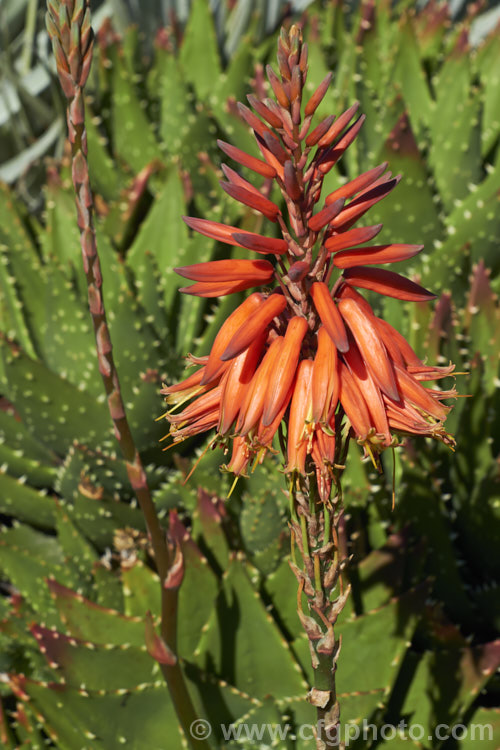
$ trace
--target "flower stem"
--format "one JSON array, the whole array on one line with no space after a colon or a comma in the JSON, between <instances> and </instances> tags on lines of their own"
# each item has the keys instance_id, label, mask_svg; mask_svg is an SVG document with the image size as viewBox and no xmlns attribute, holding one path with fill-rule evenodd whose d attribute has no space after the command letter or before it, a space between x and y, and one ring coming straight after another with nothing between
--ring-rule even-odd
<instances>
[{"instance_id":1,"label":"flower stem","mask_svg":"<svg viewBox=\"0 0 500 750\"><path fill-rule=\"evenodd\" d=\"M166 586L167 578L172 569L173 560L151 496L145 471L128 422L117 370L115 365L102 288L103 283L93 219L94 207L88 169L83 90L91 64L93 43L88 4L83 0L48 0L47 27L52 40L60 81L67 100L67 114L68 132L72 153L72 177L74 187L83 263L87 282L89 307L95 335L98 363L106 394L115 435L125 461L128 477L144 516L150 538L161 583L161 635L169 650L175 656L177 643L178 587ZM197 717L178 659L171 664L160 664L185 737L192 748L210 748L208 742L191 737L189 729Z\"/></svg>"},{"instance_id":2,"label":"flower stem","mask_svg":"<svg viewBox=\"0 0 500 750\"><path fill-rule=\"evenodd\" d=\"M319 500L313 476L308 474L290 485L290 499L293 510L290 523L294 542L294 557L298 559L297 548L302 558L302 567L295 564L292 568L299 582L298 614L309 640L312 664L314 672L314 683L308 695L308 700L317 709L317 723L316 738L318 750L343 747L340 741L340 707L337 697L335 675L341 641L335 638L334 625L349 595L349 587L343 590L341 578L345 562L333 540L338 538L337 530L342 516L341 502L339 492L333 499L329 508ZM304 595L307 602L307 612L302 609Z\"/></svg>"}]
</instances>

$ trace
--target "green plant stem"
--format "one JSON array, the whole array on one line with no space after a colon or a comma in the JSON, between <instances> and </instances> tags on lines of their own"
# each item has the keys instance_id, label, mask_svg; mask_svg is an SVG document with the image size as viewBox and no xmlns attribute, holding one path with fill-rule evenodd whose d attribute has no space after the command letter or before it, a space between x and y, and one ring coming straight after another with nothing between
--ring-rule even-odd
<instances>
[{"instance_id":1,"label":"green plant stem","mask_svg":"<svg viewBox=\"0 0 500 750\"><path fill-rule=\"evenodd\" d=\"M340 737L340 709L336 689L336 670L340 642L335 638L334 628L336 621L346 602L350 588L344 589L342 579L344 561L338 546L338 529L342 516L340 493L338 489L340 480L337 475L337 491L329 509L319 501L312 474L300 479L290 487L292 512L290 524L292 531L295 559L299 558L296 552L298 547L302 560L302 567L292 566L299 583L299 605L298 614L309 640L312 664L314 672L314 683L307 697L317 712L317 750L343 747ZM303 612L302 605L304 594L307 601L307 611Z\"/></svg>"}]
</instances>

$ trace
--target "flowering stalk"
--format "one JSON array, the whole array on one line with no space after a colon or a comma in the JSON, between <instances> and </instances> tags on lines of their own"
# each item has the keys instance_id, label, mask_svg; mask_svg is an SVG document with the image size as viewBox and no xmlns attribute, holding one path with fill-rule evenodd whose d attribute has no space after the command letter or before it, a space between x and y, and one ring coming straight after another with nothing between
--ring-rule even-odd
<instances>
[{"instance_id":1,"label":"flowering stalk","mask_svg":"<svg viewBox=\"0 0 500 750\"><path fill-rule=\"evenodd\" d=\"M335 677L337 660L340 650L340 640L336 639L334 627L350 593L350 585L345 586L342 576L347 560L342 558L338 537L338 531L342 513L342 504L339 467L336 472L337 491L328 505L317 501L317 489L313 471L297 479L290 489L291 517L291 567L298 581L297 613L309 640L312 666L314 670L314 683L308 695L309 702L317 708L317 748L339 747L340 727L340 706L337 698ZM348 444L348 438L344 443L339 443L345 456ZM303 607L303 597L307 600L307 611ZM302 559L299 563L297 551Z\"/></svg>"},{"instance_id":2,"label":"flowering stalk","mask_svg":"<svg viewBox=\"0 0 500 750\"><path fill-rule=\"evenodd\" d=\"M205 741L192 739L189 728L196 716L176 655L178 590L182 580L183 570L181 549L167 538L161 526L149 489L146 475L128 423L117 371L114 361L102 290L102 277L93 220L93 199L89 180L83 92L92 61L93 37L88 0L48 0L47 27L52 43L60 83L67 101L67 123L72 152L72 176L75 194L83 263L88 287L88 302L94 330L99 368L104 385L115 435L125 461L129 479L145 518L161 583L161 639L156 635L150 617L146 621L146 644L149 652L158 662L166 679L184 734L192 746L198 748L209 747Z\"/></svg>"},{"instance_id":3,"label":"flowering stalk","mask_svg":"<svg viewBox=\"0 0 500 750\"><path fill-rule=\"evenodd\" d=\"M376 266L408 259L420 252L423 246L402 244L371 244L383 225L354 226L374 204L388 196L401 179L387 171L387 163L376 166L331 192L317 211L324 179L358 135L365 118L357 115L357 102L337 117L331 115L314 125L312 119L332 80L330 73L309 98L302 101L307 74L307 46L298 27L282 30L278 43L278 74L268 65L268 82L275 97L247 96L252 109L239 103L239 113L254 133L261 159L219 140L219 146L229 159L266 180L262 190L225 163L223 190L250 210L258 212L273 224L281 236L265 236L207 219L184 217L189 228L218 241L268 256L260 260L219 260L176 269L181 276L195 282L180 291L202 297L218 297L259 286L224 322L207 356L187 359L196 369L184 382L163 387L173 445L208 430L215 430L209 446L222 448L229 458L224 468L238 477L254 469L275 446L278 437L290 483L292 567L299 581L299 614L310 642L316 681L309 697L318 710L318 748L336 746L339 712L334 679L339 646L332 630L349 592L341 581L345 562L339 553L338 530L342 515L340 481L349 439L354 439L379 470L381 451L396 446L405 435L424 435L455 445L443 425L450 407L441 402L457 392L425 388L422 382L444 378L455 368L425 365L398 331L376 315L358 288L409 301L433 300L434 294L399 274ZM272 180L281 196L286 211L270 198ZM303 612L303 594L309 611Z\"/></svg>"}]
</instances>

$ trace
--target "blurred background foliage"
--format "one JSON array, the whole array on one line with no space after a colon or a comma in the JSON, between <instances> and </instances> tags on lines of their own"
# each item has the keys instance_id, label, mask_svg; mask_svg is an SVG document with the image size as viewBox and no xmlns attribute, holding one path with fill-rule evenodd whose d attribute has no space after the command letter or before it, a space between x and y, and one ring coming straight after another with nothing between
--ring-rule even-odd
<instances>
[{"instance_id":1,"label":"blurred background foliage","mask_svg":"<svg viewBox=\"0 0 500 750\"><path fill-rule=\"evenodd\" d=\"M338 626L344 638L337 676L344 721L422 724L426 735L419 740L361 741L350 747L473 749L478 739L430 739L436 724L490 725L482 749L500 747L499 543L500 537L498 360L500 268L500 48L498 5L460 2L262 2L207 0L95 1L96 53L87 93L89 153L106 300L115 353L133 432L146 465L156 504L183 546L187 571L180 595L180 655L197 707L214 724L213 747L240 747L244 740L223 743L219 723L312 723L313 717L304 697L310 675L309 650L295 611L295 579L288 567L287 513L278 462L268 461L226 499L230 480L218 471L221 453L207 453L187 485L182 480L205 445L199 440L162 454L160 383L181 377L185 353L205 354L218 326L239 300L227 297L217 302L178 295L174 266L227 256L227 247L189 233L179 216L190 213L263 232L262 219L228 200L218 187L220 155L214 145L218 136L252 152L252 138L236 114L235 102L263 84L263 65L274 58L276 29L283 20L302 19L310 51L309 90L333 69L335 79L318 115L341 111L357 98L368 118L364 130L326 186L326 191L385 160L404 177L396 192L369 214L369 222L383 221L386 241L425 243L426 250L403 269L440 295L434 306L371 300L429 362L457 363L459 399L448 422L458 441L455 455L444 446L414 440L395 456L396 508L391 512L392 457L379 477L352 445L344 482L346 513L342 542L353 556L349 574L354 592ZM4 525L0 538L0 741L5 748L181 748L181 739L165 685L143 642L146 610L158 617L159 595L143 524L117 453L94 353L64 135L64 113L43 28L42 2L0 1L2 79L0 83L0 308L0 511ZM313 741L288 738L282 747L308 750Z\"/></svg>"}]
</instances>

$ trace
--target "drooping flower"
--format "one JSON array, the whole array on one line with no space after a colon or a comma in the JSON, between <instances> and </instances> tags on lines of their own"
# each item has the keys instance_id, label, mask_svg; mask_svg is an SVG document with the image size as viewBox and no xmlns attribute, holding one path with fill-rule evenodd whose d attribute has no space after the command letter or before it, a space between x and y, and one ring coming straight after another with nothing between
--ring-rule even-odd
<instances>
[{"instance_id":1,"label":"drooping flower","mask_svg":"<svg viewBox=\"0 0 500 750\"><path fill-rule=\"evenodd\" d=\"M383 225L354 226L369 209L396 188L401 176L393 177L383 162L328 194L317 211L324 179L356 137L365 120L356 103L337 117L331 115L312 127L313 117L331 82L329 74L306 103L302 101L307 72L307 48L296 25L287 33L282 31L278 43L279 76L269 65L266 73L275 98L247 97L253 110L239 103L239 113L252 130L262 157L258 159L221 140L218 146L234 162L264 178L265 193L225 163L221 166L226 179L220 185L230 196L278 226L281 237L269 237L205 219L190 217L183 219L191 229L218 241L268 256L264 259L212 261L176 269L181 276L195 282L180 291L203 297L218 297L259 286L224 322L207 357L193 360L199 368L182 383L162 388L170 408L166 415L174 444L199 433L215 430L211 445L221 445L230 456L225 468L238 476L248 471L252 461L260 461L272 447L278 429L286 443L285 472L306 473L313 465L322 499L329 500L339 441L335 439L343 425L376 463L378 454L407 434L433 437L453 446L454 440L443 427L449 408L441 403L457 393L424 387L421 383L450 375L454 368L425 365L398 331L377 316L358 288L403 300L426 301L435 298L432 293L396 272L378 266L407 260L423 250L419 244L371 244ZM286 211L268 197L272 180L279 187Z\"/></svg>"}]
</instances>

